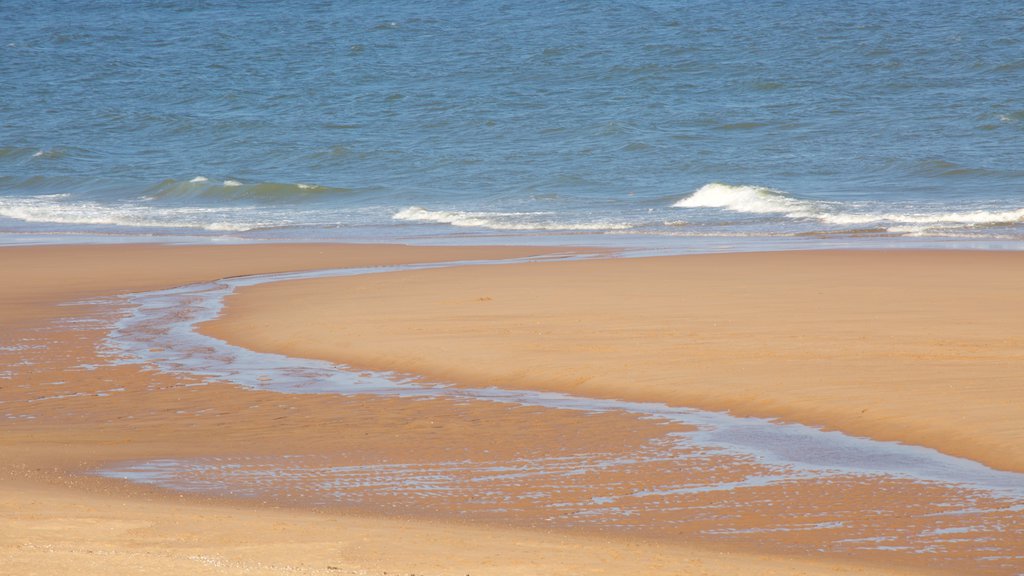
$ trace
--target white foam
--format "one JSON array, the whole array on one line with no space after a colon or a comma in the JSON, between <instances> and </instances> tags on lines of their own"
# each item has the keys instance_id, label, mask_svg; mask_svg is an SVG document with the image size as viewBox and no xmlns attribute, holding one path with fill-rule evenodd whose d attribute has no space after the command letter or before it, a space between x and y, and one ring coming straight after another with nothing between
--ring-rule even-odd
<instances>
[{"instance_id":1,"label":"white foam","mask_svg":"<svg viewBox=\"0 0 1024 576\"><path fill-rule=\"evenodd\" d=\"M676 202L673 206L684 208L720 208L736 212L761 214L780 213L792 217L807 217L813 215L815 207L813 202L793 198L778 191L763 187L742 185L736 186L719 183L709 183L692 194Z\"/></svg>"},{"instance_id":2,"label":"white foam","mask_svg":"<svg viewBox=\"0 0 1024 576\"><path fill-rule=\"evenodd\" d=\"M886 222L911 225L941 225L945 224L960 225L977 225L1011 223L1024 222L1024 208L1016 210L994 211L978 210L959 212L937 212L933 213L921 212L893 213L847 213L825 214L821 216L822 221L841 225Z\"/></svg>"},{"instance_id":3,"label":"white foam","mask_svg":"<svg viewBox=\"0 0 1024 576\"><path fill-rule=\"evenodd\" d=\"M1024 208L1009 210L982 210L949 211L938 207L928 210L929 206L908 206L902 211L893 211L891 205L845 203L808 200L797 198L780 191L756 186L711 183L702 187L692 194L676 202L672 207L687 208L717 208L739 213L758 214L776 214L793 219L813 219L824 223L838 226L865 225L873 224L886 227L890 232L921 234L937 228L1003 224L1024 223Z\"/></svg>"},{"instance_id":4,"label":"white foam","mask_svg":"<svg viewBox=\"0 0 1024 576\"><path fill-rule=\"evenodd\" d=\"M428 210L417 206L410 206L394 214L393 218L397 220L427 222L444 223L459 226L487 226L491 221L481 216L483 213L436 211Z\"/></svg>"},{"instance_id":5,"label":"white foam","mask_svg":"<svg viewBox=\"0 0 1024 576\"><path fill-rule=\"evenodd\" d=\"M90 202L56 202L54 197L38 197L15 199L0 199L0 216L26 222L80 225L100 225L151 228L184 228L214 231L245 231L268 226L267 222L253 221L238 221L236 211L201 208L170 208L158 209L148 206L126 204L113 206Z\"/></svg>"},{"instance_id":6,"label":"white foam","mask_svg":"<svg viewBox=\"0 0 1024 576\"><path fill-rule=\"evenodd\" d=\"M479 227L500 230L518 230L522 231L537 230L597 231L630 229L632 225L626 223L607 221L573 222L563 222L550 219L551 212L478 212L429 210L415 205L401 210L393 215L393 219L406 221L439 223L462 227Z\"/></svg>"},{"instance_id":7,"label":"white foam","mask_svg":"<svg viewBox=\"0 0 1024 576\"><path fill-rule=\"evenodd\" d=\"M32 158L56 159L62 157L66 155L65 151L59 148L55 149L40 149L32 154Z\"/></svg>"},{"instance_id":8,"label":"white foam","mask_svg":"<svg viewBox=\"0 0 1024 576\"><path fill-rule=\"evenodd\" d=\"M227 222L212 222L201 226L203 229L211 231L247 231L265 226L254 224L242 224Z\"/></svg>"}]
</instances>

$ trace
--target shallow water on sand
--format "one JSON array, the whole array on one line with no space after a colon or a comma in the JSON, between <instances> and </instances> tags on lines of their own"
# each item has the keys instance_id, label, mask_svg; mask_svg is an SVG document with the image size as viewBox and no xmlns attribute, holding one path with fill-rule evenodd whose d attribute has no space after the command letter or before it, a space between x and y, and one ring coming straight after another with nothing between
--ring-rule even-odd
<instances>
[{"instance_id":1,"label":"shallow water on sand","mask_svg":"<svg viewBox=\"0 0 1024 576\"><path fill-rule=\"evenodd\" d=\"M378 461L365 455L301 453L273 456L232 456L126 462L101 473L179 490L278 500L313 506L387 506L411 514L451 514L484 521L511 521L529 525L616 530L658 536L683 534L697 540L737 542L791 551L817 551L942 565L955 561L980 571L1012 574L1024 565L1024 477L924 448L857 438L804 426L658 404L591 399L556 393L446 386L407 375L350 370L337 364L245 350L195 332L195 325L218 316L225 297L240 287L292 279L443 267L450 263L245 277L125 297L130 313L117 323L106 343L111 361L151 364L168 373L183 373L255 389L294 393L324 393L406 399L410 402L431 399L458 406L482 402L538 408L537 423L552 411L580 418L610 417L663 424L663 433L629 442L617 441L613 426L589 450L561 451L556 438L546 446L525 446L501 459L479 453L426 461L409 455L405 461ZM490 265L497 262L456 263Z\"/></svg>"}]
</instances>

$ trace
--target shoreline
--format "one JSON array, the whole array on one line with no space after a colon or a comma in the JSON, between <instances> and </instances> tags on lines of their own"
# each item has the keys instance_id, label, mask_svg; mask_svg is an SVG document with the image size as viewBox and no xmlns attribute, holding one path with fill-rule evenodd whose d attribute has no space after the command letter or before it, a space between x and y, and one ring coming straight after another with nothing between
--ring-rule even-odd
<instances>
[{"instance_id":1,"label":"shoreline","mask_svg":"<svg viewBox=\"0 0 1024 576\"><path fill-rule=\"evenodd\" d=\"M528 443L558 442L589 450L589 439L613 432L641 443L654 429L618 415L595 419L545 416L548 428L534 431L536 414L502 408L452 408L423 402L382 402L373 414L384 415L381 422L367 416L365 400L251 391L225 385L196 386L195 378L154 374L129 365L81 369L95 353L96 330L53 325L53 321L105 305L54 307L58 303L130 290L153 289L222 276L343 264L354 265L449 258L514 257L536 253L536 249L444 249L437 251L396 247L338 247L314 256L302 245L265 251L267 247L166 248L126 247L37 250L22 255L20 281L5 285L8 305L3 309L8 335L50 340L56 346L43 350L2 350L5 359L20 358L37 373L16 373L17 387L4 386L3 452L7 461L0 481L14 488L3 504L4 515L17 520L11 557L30 565L63 557L73 566L97 551L132 562L157 561L164 568L270 573L296 569L295 557L324 557L311 546L284 545L272 538L261 543L278 562L244 563L244 529L229 526L238 514L272 532L276 523L291 522L288 534L322 538L321 530L353 530L363 538L375 535L375 557L347 566L354 572L368 569L450 571L453 553L489 574L574 573L585 567L617 562L623 572L641 565L652 571L760 574L775 570L785 573L927 573L922 567L882 570L880 560L837 564L834 558L808 559L801 555L774 556L741 546L681 545L678 541L502 528L492 524L438 524L431 519L378 520L379 508L367 507L364 516L339 510L313 516L301 509L269 511L256 503L169 492L108 479L68 475L110 460L215 454L280 455L317 445L320 452L341 451L357 462L359 453L436 459L444 454L424 447L449 445L471 438L478 442L519 436ZM213 539L177 535L168 521L182 511L202 517L217 516ZM150 526L155 539L146 544L128 532L108 540L89 531L94 526ZM388 549L395 533L432 541L412 554ZM165 507L158 511L117 510L116 503L137 505L142 501ZM455 543L489 541L482 554L469 554ZM372 434L369 444L344 438L354 427ZM39 502L56 502L45 515L31 512ZM33 418L22 420L9 418L15 405ZM39 531L64 545L39 544ZM217 566L210 553L235 555ZM39 394L53 385L63 393L45 397ZM527 559L548 563L524 569ZM152 515L162 518L162 527L153 529ZM433 420L447 412L449 416L440 427ZM324 522L304 531L298 524ZM584 430L591 432L566 436L565 430ZM444 538L431 537L443 525ZM172 553L184 545L190 554ZM405 438L421 440L411 447ZM90 542L77 548L68 542ZM45 487L50 481L66 487ZM82 396L66 395L73 388Z\"/></svg>"}]
</instances>

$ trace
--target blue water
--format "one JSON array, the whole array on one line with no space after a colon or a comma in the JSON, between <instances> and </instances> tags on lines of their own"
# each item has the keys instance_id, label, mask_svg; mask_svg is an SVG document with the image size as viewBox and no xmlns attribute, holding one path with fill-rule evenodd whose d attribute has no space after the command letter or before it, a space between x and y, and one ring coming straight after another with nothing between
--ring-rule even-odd
<instances>
[{"instance_id":1,"label":"blue water","mask_svg":"<svg viewBox=\"0 0 1024 576\"><path fill-rule=\"evenodd\" d=\"M1024 5L1011 2L898 2L864 1L564 3L552 6L502 2L104 2L3 0L0 7L0 231L6 237L61 234L170 235L241 239L428 239L471 242L491 237L626 240L636 237L668 247L711 237L757 244L785 237L798 246L953 239L1014 247L1024 244Z\"/></svg>"}]
</instances>

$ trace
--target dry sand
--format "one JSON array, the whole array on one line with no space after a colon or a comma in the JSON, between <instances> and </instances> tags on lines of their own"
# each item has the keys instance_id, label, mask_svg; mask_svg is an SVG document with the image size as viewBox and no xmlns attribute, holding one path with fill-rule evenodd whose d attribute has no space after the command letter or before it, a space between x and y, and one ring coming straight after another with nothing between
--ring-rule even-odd
<instances>
[{"instance_id":1,"label":"dry sand","mask_svg":"<svg viewBox=\"0 0 1024 576\"><path fill-rule=\"evenodd\" d=\"M0 574L277 574L581 574L919 574L919 568L888 569L794 555L783 557L752 553L748 547L695 547L674 541L496 526L495 522L473 525L430 519L444 516L405 508L381 518L385 501L335 508L319 513L297 507L286 497L276 500L221 498L155 489L89 474L112 462L154 458L235 457L275 461L301 451L354 462L386 458L427 461L442 459L452 450L495 452L497 459L516 456L520 445L587 451L613 437L625 446L664 432L661 426L622 415L538 414L535 409L315 395L290 395L242 390L230 385L201 383L187 374L164 375L134 364L110 365L96 355L103 334L102 323L80 322L117 311L108 304L60 305L70 301L235 275L322 267L517 256L540 252L528 249L421 249L372 246L294 246L169 247L153 246L0 248L0 347Z\"/></svg>"}]
</instances>

